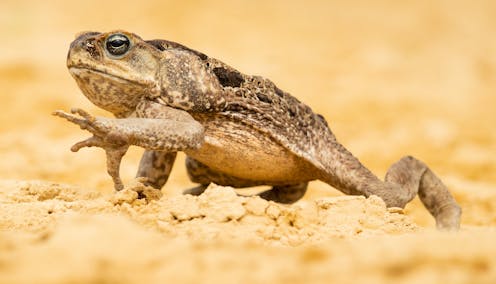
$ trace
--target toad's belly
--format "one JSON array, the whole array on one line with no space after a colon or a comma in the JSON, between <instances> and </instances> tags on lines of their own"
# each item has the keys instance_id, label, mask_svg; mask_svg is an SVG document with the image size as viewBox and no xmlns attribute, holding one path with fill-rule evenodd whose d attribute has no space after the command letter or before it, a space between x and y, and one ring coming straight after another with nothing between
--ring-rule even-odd
<instances>
[{"instance_id":1,"label":"toad's belly","mask_svg":"<svg viewBox=\"0 0 496 284\"><path fill-rule=\"evenodd\" d=\"M226 121L221 124L204 124L205 130L205 141L201 148L196 150L187 150L185 154L199 161L214 170L228 175L243 179L278 184L294 183L316 179L316 170L310 163L294 154L285 148L272 138L264 134L252 129L245 125L241 125L234 122Z\"/></svg>"}]
</instances>

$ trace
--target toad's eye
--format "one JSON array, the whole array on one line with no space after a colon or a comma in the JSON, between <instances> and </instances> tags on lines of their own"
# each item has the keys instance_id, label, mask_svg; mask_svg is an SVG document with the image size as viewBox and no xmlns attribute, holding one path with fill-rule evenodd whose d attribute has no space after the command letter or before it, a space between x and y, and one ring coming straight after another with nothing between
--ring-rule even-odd
<instances>
[{"instance_id":1,"label":"toad's eye","mask_svg":"<svg viewBox=\"0 0 496 284\"><path fill-rule=\"evenodd\" d=\"M106 41L106 48L107 50L111 55L118 56L125 54L129 49L130 45L130 41L128 37L122 34L117 33L119 34L114 34L108 37Z\"/></svg>"}]
</instances>

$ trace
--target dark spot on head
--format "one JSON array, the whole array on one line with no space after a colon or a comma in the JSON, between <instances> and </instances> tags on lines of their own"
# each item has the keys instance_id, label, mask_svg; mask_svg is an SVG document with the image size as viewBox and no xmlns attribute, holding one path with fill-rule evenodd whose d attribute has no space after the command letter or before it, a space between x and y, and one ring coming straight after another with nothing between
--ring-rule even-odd
<instances>
[{"instance_id":1,"label":"dark spot on head","mask_svg":"<svg viewBox=\"0 0 496 284\"><path fill-rule=\"evenodd\" d=\"M162 41L158 40L151 40L146 42L153 46L157 49L161 51L164 51L165 49L166 48L162 45Z\"/></svg>"},{"instance_id":2,"label":"dark spot on head","mask_svg":"<svg viewBox=\"0 0 496 284\"><path fill-rule=\"evenodd\" d=\"M228 70L222 67L215 67L217 68L213 68L213 72L217 77L221 85L225 87L240 87L243 82L244 82L244 78L243 77L239 72L235 71Z\"/></svg>"},{"instance_id":3,"label":"dark spot on head","mask_svg":"<svg viewBox=\"0 0 496 284\"><path fill-rule=\"evenodd\" d=\"M256 93L257 98L261 101L267 103L272 103L272 101L266 94L260 93Z\"/></svg>"},{"instance_id":4,"label":"dark spot on head","mask_svg":"<svg viewBox=\"0 0 496 284\"><path fill-rule=\"evenodd\" d=\"M208 56L200 52L187 47L181 44L172 41L162 40L148 40L147 43L162 51L166 49L177 49L187 51L192 53L197 56L202 60L204 60L208 59Z\"/></svg>"}]
</instances>

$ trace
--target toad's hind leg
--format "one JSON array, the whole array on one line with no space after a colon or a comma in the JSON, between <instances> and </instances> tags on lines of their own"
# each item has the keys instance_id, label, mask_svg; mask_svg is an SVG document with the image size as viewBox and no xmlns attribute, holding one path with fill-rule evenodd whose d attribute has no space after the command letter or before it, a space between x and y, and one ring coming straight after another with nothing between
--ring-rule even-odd
<instances>
[{"instance_id":1,"label":"toad's hind leg","mask_svg":"<svg viewBox=\"0 0 496 284\"><path fill-rule=\"evenodd\" d=\"M413 199L417 193L423 204L434 217L436 221L436 226L440 229L458 229L460 224L461 209L447 188L437 176L422 162L410 156L406 156L391 166L386 175L385 180L387 182L394 183L400 185L403 190L407 191L408 199Z\"/></svg>"},{"instance_id":2,"label":"toad's hind leg","mask_svg":"<svg viewBox=\"0 0 496 284\"><path fill-rule=\"evenodd\" d=\"M249 187L263 185L267 185L268 182L248 180L232 176L213 170L206 165L190 157L187 157L186 162L187 171L191 181L201 184L200 185L183 192L186 194L199 195L203 193L210 183L213 183L224 186L231 186L237 188ZM306 191L308 182L291 185L276 185L272 187L272 189L260 193L259 196L264 199L286 204L295 202L302 198Z\"/></svg>"},{"instance_id":3,"label":"toad's hind leg","mask_svg":"<svg viewBox=\"0 0 496 284\"><path fill-rule=\"evenodd\" d=\"M167 181L171 171L177 152L166 152L160 151L146 150L143 155L141 159L138 171L136 176L146 178L144 183L157 189L161 189Z\"/></svg>"}]
</instances>

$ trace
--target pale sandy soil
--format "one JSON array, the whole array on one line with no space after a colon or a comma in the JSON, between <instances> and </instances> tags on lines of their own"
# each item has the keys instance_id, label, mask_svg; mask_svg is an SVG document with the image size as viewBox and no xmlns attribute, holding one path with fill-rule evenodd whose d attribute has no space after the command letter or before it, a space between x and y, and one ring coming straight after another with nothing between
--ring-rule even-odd
<instances>
[{"instance_id":1,"label":"pale sandy soil","mask_svg":"<svg viewBox=\"0 0 496 284\"><path fill-rule=\"evenodd\" d=\"M0 2L0 179L0 283L330 283L496 283L496 66L496 4L492 1L416 1L410 4L396 1L303 1L299 4L288 1L151 1L141 4L122 1L4 1ZM133 31L147 38L165 38L181 42L227 62L244 72L266 76L326 117L338 139L378 175L384 175L389 165L405 154L411 154L427 162L449 186L464 210L460 233L435 232L433 221L417 199L403 211L387 210L379 198L346 197L323 183L314 182L303 200L291 206L283 206L253 197L238 197L231 188L212 187L201 197L184 196L180 193L191 186L184 169L184 156L180 155L169 182L161 192L145 191L146 199L137 199L137 191L144 190L132 180L142 150L134 148L125 159L122 171L128 189L118 194L113 193L111 181L106 174L103 151L88 148L76 154L69 152L70 145L88 135L72 125L50 116L50 111L78 106L97 114L109 115L89 104L65 69L67 47L76 32L87 30L105 31L117 28Z\"/></svg>"}]
</instances>

